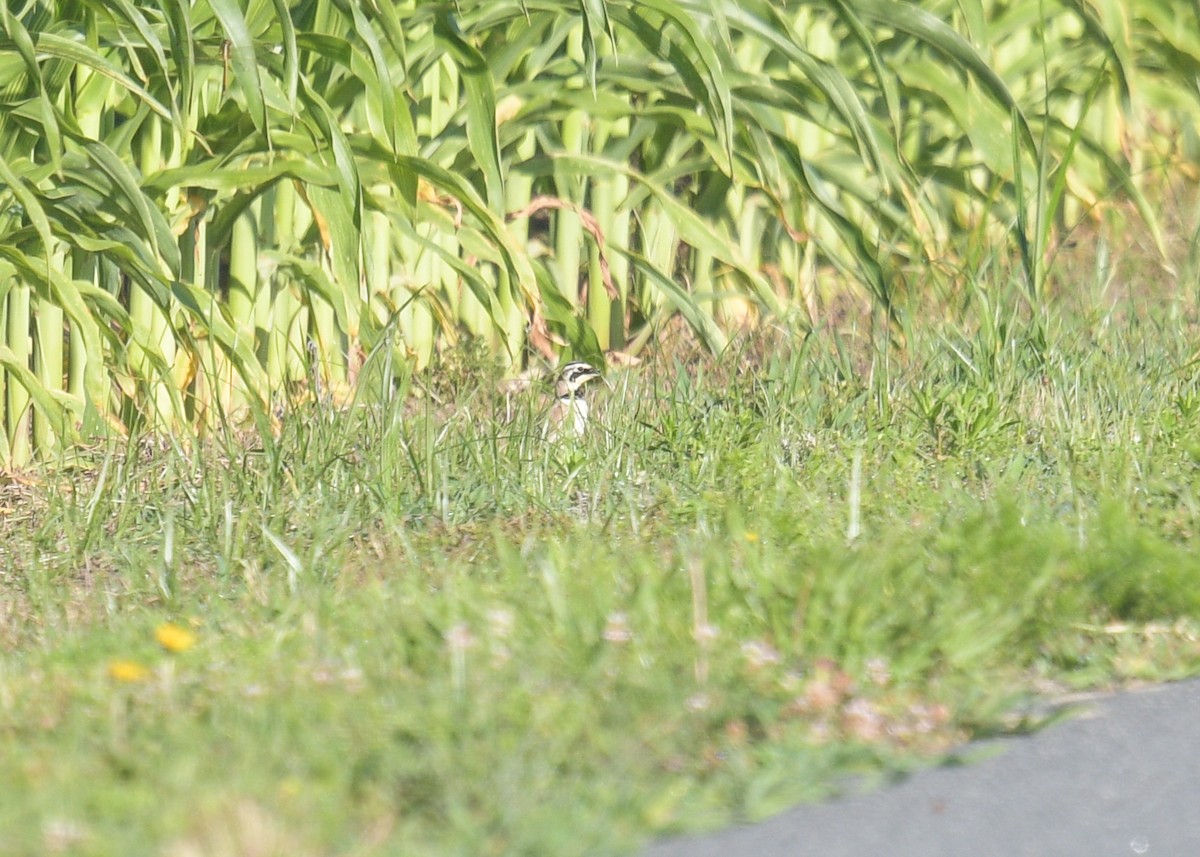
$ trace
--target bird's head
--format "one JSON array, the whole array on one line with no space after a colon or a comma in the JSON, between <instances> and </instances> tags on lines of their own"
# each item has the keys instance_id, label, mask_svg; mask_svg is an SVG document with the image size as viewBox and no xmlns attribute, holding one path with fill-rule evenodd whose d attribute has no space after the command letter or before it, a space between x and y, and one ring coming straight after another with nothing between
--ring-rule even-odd
<instances>
[{"instance_id":1,"label":"bird's head","mask_svg":"<svg viewBox=\"0 0 1200 857\"><path fill-rule=\"evenodd\" d=\"M556 397L561 398L573 398L582 396L584 387L591 381L602 377L600 371L586 362L576 361L565 365L559 373L556 385Z\"/></svg>"}]
</instances>

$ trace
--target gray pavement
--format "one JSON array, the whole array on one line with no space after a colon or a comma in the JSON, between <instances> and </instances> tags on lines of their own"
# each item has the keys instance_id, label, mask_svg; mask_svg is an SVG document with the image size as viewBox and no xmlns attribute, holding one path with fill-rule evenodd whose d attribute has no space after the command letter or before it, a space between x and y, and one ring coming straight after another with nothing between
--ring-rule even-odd
<instances>
[{"instance_id":1,"label":"gray pavement","mask_svg":"<svg viewBox=\"0 0 1200 857\"><path fill-rule=\"evenodd\" d=\"M928 768L881 790L799 807L767 821L706 836L663 841L650 848L644 857L789 857L812 854L828 857L1122 857L1145 854L1154 857L1200 857L1200 681L1188 681L1098 698L1079 704L1076 715L1030 735L1000 739L966 749L970 764Z\"/></svg>"}]
</instances>

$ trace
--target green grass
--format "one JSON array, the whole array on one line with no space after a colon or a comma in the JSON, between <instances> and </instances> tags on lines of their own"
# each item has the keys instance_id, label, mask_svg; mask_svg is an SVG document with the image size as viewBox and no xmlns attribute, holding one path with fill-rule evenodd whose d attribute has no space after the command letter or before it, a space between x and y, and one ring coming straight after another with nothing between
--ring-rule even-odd
<instances>
[{"instance_id":1,"label":"green grass","mask_svg":"<svg viewBox=\"0 0 1200 857\"><path fill-rule=\"evenodd\" d=\"M483 362L441 367L400 400L339 413L321 404L286 415L279 438L266 443L213 440L188 453L136 443L5 485L0 506L0 854L91 854L605 854L633 850L650 835L761 817L836 788L848 776L911 769L970 736L1029 726L1015 714L1030 693L1190 674L1200 667L1196 473L1200 457L1200 391L1190 362L1198 328L1184 316L1128 309L1094 320L913 326L904 349L853 331L815 333L801 343L749 343L717 360L685 355L617 372L595 400L599 423L577 449L539 443L537 393L514 396L511 420ZM194 645L169 652L155 637L168 622L194 633Z\"/></svg>"}]
</instances>

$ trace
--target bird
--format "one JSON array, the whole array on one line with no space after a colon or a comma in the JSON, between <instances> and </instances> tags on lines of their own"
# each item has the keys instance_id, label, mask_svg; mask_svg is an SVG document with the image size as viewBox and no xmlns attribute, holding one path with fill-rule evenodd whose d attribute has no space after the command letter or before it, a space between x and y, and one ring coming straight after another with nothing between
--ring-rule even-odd
<instances>
[{"instance_id":1,"label":"bird","mask_svg":"<svg viewBox=\"0 0 1200 857\"><path fill-rule=\"evenodd\" d=\"M600 371L586 362L574 361L566 364L558 374L555 390L555 400L548 415L543 434L548 441L553 442L566 437L581 437L585 432L589 416L589 404L587 400L585 387L589 382L602 377Z\"/></svg>"}]
</instances>

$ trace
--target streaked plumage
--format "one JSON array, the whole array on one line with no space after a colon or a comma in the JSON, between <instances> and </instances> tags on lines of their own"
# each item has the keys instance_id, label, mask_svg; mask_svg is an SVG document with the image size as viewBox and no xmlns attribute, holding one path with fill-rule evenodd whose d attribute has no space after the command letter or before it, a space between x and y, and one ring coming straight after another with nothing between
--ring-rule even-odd
<instances>
[{"instance_id":1,"label":"streaked plumage","mask_svg":"<svg viewBox=\"0 0 1200 857\"><path fill-rule=\"evenodd\" d=\"M589 416L589 404L585 395L585 387L591 381L601 377L601 373L588 363L577 361L566 364L559 373L555 391L556 398L548 416L544 432L547 440L554 441L564 437L581 437L586 429Z\"/></svg>"}]
</instances>

